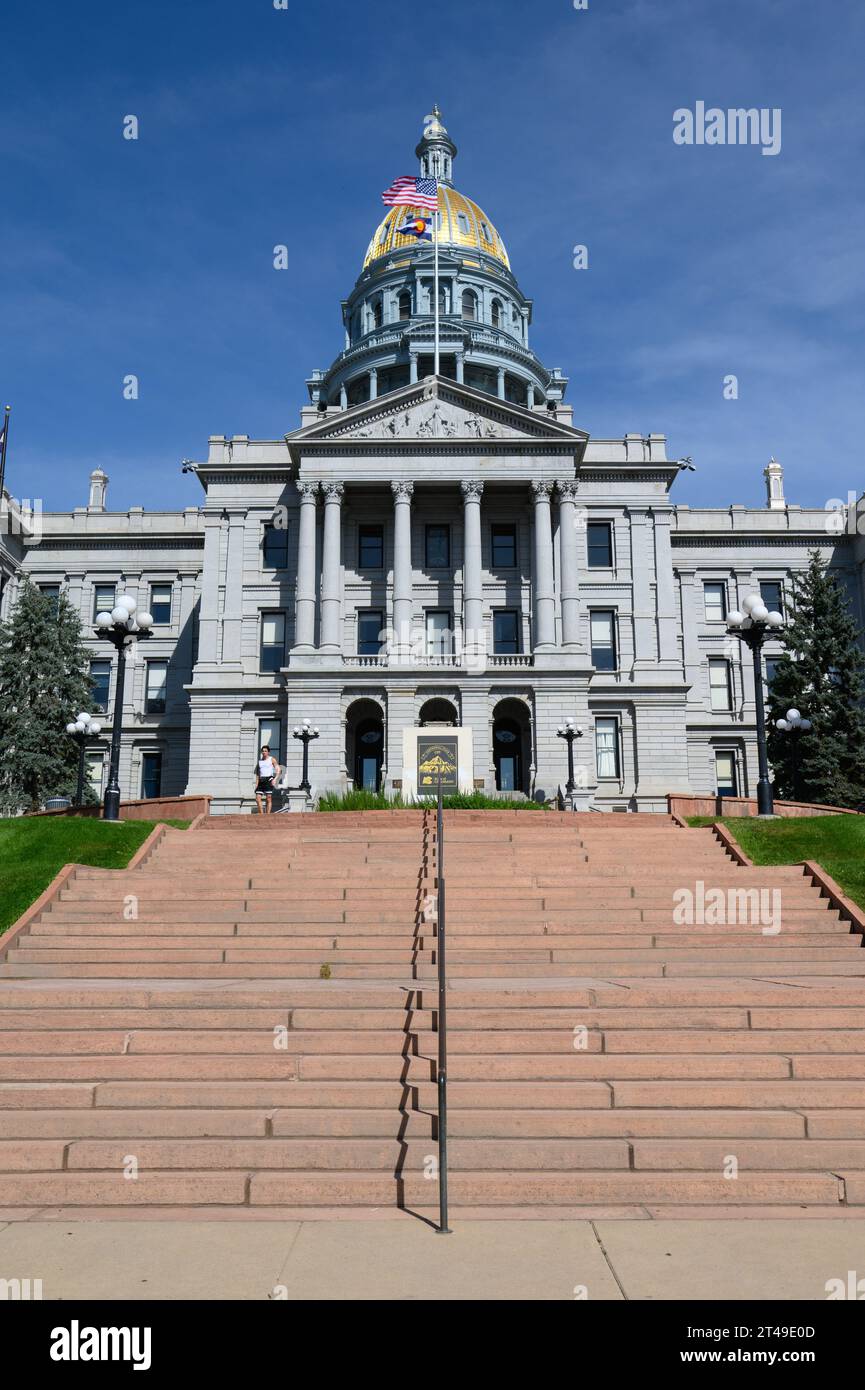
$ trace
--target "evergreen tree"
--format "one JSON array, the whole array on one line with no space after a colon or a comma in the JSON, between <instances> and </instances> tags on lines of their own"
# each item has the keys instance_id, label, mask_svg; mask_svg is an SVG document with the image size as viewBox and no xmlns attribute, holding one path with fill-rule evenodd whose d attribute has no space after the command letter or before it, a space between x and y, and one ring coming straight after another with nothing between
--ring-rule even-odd
<instances>
[{"instance_id":1,"label":"evergreen tree","mask_svg":"<svg viewBox=\"0 0 865 1390\"><path fill-rule=\"evenodd\" d=\"M861 634L851 616L848 601L835 577L829 573L820 552L811 553L808 570L794 582L793 609L782 637L786 649L777 666L770 691L769 712L769 755L775 774L776 791L781 797L854 808L865 800L865 659L861 646ZM808 733L778 732L773 721L784 717L791 707L812 722Z\"/></svg>"},{"instance_id":2,"label":"evergreen tree","mask_svg":"<svg viewBox=\"0 0 865 1390\"><path fill-rule=\"evenodd\" d=\"M62 593L57 599L45 595L25 577L9 620L0 625L0 814L11 815L40 809L49 796L74 794L77 780L78 745L66 732L66 725L82 711L92 709L93 699L89 673L89 657L83 643L79 616Z\"/></svg>"}]
</instances>

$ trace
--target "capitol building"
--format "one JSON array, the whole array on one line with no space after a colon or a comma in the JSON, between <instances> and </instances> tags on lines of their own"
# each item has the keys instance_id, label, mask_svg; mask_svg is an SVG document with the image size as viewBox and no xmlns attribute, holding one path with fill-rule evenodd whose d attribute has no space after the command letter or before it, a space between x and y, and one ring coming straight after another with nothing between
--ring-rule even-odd
<instances>
[{"instance_id":1,"label":"capitol building","mask_svg":"<svg viewBox=\"0 0 865 1390\"><path fill-rule=\"evenodd\" d=\"M765 505L694 508L675 502L680 463L669 458L663 434L590 438L567 402L567 377L541 360L543 329L508 257L501 228L453 182L457 147L436 110L417 147L421 175L440 180L439 243L440 363L435 375L433 250L400 231L406 209L392 207L372 235L353 288L342 305L343 340L331 367L311 371L299 426L277 440L214 436L191 469L201 487L200 504L180 511L109 510L107 476L97 468L74 512L43 512L38 538L24 531L0 537L4 617L23 573L50 594L63 590L79 612L92 652L94 707L103 710L104 748L90 747L90 776L99 791L106 775L116 660L112 646L94 635L93 620L124 589L154 615L153 637L136 651L127 675L120 777L123 797L208 793L216 813L252 809L257 748L268 742L296 787L302 774L292 728L308 717L321 731L309 754L315 793L361 786L411 797L424 789L423 758L438 740L456 755L455 785L510 797L557 798L567 778L567 751L556 731L569 718L583 731L575 746L579 804L605 811L665 810L667 793L753 795L757 776L754 688L750 654L726 636L726 616L756 590L771 609L788 609L793 577L819 548L845 588L860 626L865 624L865 539L827 529L827 512L787 502L780 465L754 462ZM766 683L782 647L776 638L766 646Z\"/></svg>"}]
</instances>

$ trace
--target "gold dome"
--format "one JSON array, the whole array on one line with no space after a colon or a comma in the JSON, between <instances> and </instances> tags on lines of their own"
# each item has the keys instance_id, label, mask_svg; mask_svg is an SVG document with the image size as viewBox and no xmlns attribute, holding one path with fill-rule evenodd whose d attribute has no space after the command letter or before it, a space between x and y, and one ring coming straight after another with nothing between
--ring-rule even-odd
<instances>
[{"instance_id":1,"label":"gold dome","mask_svg":"<svg viewBox=\"0 0 865 1390\"><path fill-rule=\"evenodd\" d=\"M450 187L439 185L440 217L439 246L454 246L474 253L483 252L496 258L509 270L510 265L506 248L494 225L476 203ZM399 235L397 230L413 212L423 217L424 211L401 205L390 209L377 230L368 248L364 262L364 269L380 257L419 245L414 235Z\"/></svg>"}]
</instances>

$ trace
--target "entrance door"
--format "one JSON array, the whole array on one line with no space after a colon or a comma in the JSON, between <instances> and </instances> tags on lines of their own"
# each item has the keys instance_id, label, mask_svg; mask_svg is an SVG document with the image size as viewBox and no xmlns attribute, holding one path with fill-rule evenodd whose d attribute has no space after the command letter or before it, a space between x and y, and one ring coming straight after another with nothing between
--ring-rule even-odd
<instances>
[{"instance_id":1,"label":"entrance door","mask_svg":"<svg viewBox=\"0 0 865 1390\"><path fill-rule=\"evenodd\" d=\"M738 783L735 751L717 750L715 754L715 761L718 793L718 797L736 797L738 793Z\"/></svg>"},{"instance_id":2,"label":"entrance door","mask_svg":"<svg viewBox=\"0 0 865 1390\"><path fill-rule=\"evenodd\" d=\"M383 755L383 725L380 720L368 719L358 725L355 737L355 787L376 793L380 790Z\"/></svg>"},{"instance_id":3,"label":"entrance door","mask_svg":"<svg viewBox=\"0 0 865 1390\"><path fill-rule=\"evenodd\" d=\"M521 730L515 720L501 719L494 724L493 737L494 764L497 789L503 791L522 791Z\"/></svg>"}]
</instances>

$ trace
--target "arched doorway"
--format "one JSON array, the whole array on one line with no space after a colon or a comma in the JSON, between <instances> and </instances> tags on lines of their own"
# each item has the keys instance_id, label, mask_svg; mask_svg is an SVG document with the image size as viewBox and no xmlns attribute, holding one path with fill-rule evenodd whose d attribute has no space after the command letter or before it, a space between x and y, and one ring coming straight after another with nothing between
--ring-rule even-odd
<instances>
[{"instance_id":1,"label":"arched doorway","mask_svg":"<svg viewBox=\"0 0 865 1390\"><path fill-rule=\"evenodd\" d=\"M519 700L509 699L499 703L494 709L492 739L496 789L503 792L516 792L529 793L529 771L531 760L530 725L529 712Z\"/></svg>"},{"instance_id":2,"label":"arched doorway","mask_svg":"<svg viewBox=\"0 0 865 1390\"><path fill-rule=\"evenodd\" d=\"M381 790L384 759L384 722L381 708L374 700L363 699L357 701L348 708L346 719L346 763L347 771L355 789L362 789L377 793Z\"/></svg>"},{"instance_id":3,"label":"arched doorway","mask_svg":"<svg viewBox=\"0 0 865 1390\"><path fill-rule=\"evenodd\" d=\"M458 727L459 723L458 711L452 702L445 698L434 698L425 702L420 709L418 721L421 727L432 725Z\"/></svg>"}]
</instances>

